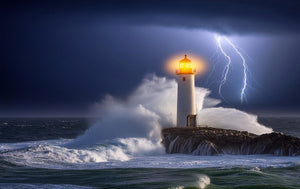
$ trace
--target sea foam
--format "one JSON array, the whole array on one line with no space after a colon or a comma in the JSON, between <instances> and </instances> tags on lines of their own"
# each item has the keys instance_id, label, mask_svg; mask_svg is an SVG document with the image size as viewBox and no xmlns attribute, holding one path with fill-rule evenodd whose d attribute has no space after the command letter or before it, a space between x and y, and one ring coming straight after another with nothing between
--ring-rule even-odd
<instances>
[{"instance_id":1,"label":"sea foam","mask_svg":"<svg viewBox=\"0 0 300 189\"><path fill-rule=\"evenodd\" d=\"M290 157L266 155L231 155L209 156L197 156L182 154L165 154L163 147L158 144L153 144L150 140L139 138L128 138L124 139L116 139L107 141L101 145L96 145L92 147L70 148L64 147L64 143L68 143L70 140L43 141L27 142L19 145L13 144L5 144L6 149L0 151L0 159L17 165L40 168L61 169L99 169L122 168L198 168L221 167L223 168L229 167L251 167L249 170L254 167L260 168L269 167L296 167L300 165L300 156ZM192 185L206 184L210 182L204 177L198 177L195 174L195 183Z\"/></svg>"},{"instance_id":2,"label":"sea foam","mask_svg":"<svg viewBox=\"0 0 300 189\"><path fill-rule=\"evenodd\" d=\"M0 144L0 156L6 160L14 163L37 167L44 167L55 168L66 167L71 168L78 167L89 168L90 166L94 168L131 167L144 167L187 168L232 165L232 162L223 158L215 157L208 159L190 156L170 155L165 154L163 146L161 144L161 129L167 127L174 127L176 122L177 83L174 79L168 79L164 77L158 77L154 75L150 75L143 79L140 85L125 99L118 99L108 95L99 102L95 103L92 109L93 114L101 116L100 120L94 124L81 136L73 140L65 140L58 142L41 141L12 144ZM235 109L231 109L220 107L216 107L220 101L209 97L210 91L204 88L196 87L195 90L197 106L198 120L199 124L228 129L245 130L257 134L268 133L273 130L257 123L257 117ZM239 164L243 165L249 160L244 160ZM234 163L238 162L238 157L236 161Z\"/></svg>"}]
</instances>

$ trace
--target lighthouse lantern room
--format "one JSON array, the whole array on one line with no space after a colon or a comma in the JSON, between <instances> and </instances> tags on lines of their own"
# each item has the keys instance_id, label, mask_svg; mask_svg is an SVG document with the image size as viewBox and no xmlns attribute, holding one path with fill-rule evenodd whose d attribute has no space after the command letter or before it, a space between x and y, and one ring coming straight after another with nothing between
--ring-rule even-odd
<instances>
[{"instance_id":1,"label":"lighthouse lantern room","mask_svg":"<svg viewBox=\"0 0 300 189\"><path fill-rule=\"evenodd\" d=\"M195 84L194 77L196 73L196 69L194 65L192 64L191 60L187 58L187 55L185 55L185 58L179 61L178 68L176 69L176 73L178 81L178 87L177 108L177 127L196 127L197 123L196 118L196 114L195 93Z\"/></svg>"}]
</instances>

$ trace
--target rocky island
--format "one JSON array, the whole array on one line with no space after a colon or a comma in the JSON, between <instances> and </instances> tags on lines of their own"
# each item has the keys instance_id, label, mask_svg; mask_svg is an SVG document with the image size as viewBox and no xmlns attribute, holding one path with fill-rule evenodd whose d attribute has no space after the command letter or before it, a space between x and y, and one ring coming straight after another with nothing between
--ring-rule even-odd
<instances>
[{"instance_id":1,"label":"rocky island","mask_svg":"<svg viewBox=\"0 0 300 189\"><path fill-rule=\"evenodd\" d=\"M207 127L198 127L182 128L178 127L176 128L167 128L162 130L163 142L167 153L180 153L198 155L211 155L226 154L239 155L262 154L271 154L279 156L295 156L300 155L300 138L295 137L283 134L284 133L272 133L260 135L256 135L245 131L240 131Z\"/></svg>"}]
</instances>

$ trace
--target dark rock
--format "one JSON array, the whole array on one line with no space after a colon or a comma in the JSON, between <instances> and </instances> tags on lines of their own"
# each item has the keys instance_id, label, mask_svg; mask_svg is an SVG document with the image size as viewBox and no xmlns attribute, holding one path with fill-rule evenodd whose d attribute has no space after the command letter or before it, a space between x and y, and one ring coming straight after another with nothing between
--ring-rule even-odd
<instances>
[{"instance_id":1,"label":"dark rock","mask_svg":"<svg viewBox=\"0 0 300 189\"><path fill-rule=\"evenodd\" d=\"M269 134L257 135L244 131L240 131L206 127L197 127L195 128L168 128L162 130L163 140L162 142L166 148L166 153L181 153L197 155L207 155L230 154L240 155L261 154L270 154L284 156L293 156L300 155L300 138L290 136L274 132Z\"/></svg>"}]
</instances>

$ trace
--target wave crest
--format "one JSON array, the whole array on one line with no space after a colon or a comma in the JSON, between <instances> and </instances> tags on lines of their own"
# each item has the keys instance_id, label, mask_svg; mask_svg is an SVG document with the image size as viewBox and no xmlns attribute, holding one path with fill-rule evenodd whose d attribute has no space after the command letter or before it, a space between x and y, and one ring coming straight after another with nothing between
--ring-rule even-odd
<instances>
[{"instance_id":1,"label":"wave crest","mask_svg":"<svg viewBox=\"0 0 300 189\"><path fill-rule=\"evenodd\" d=\"M170 127L174 127L176 122L177 96L177 82L173 79L168 79L164 77L158 77L155 75L148 75L141 83L126 99L120 100L108 95L93 107L93 112L101 116L100 121L92 126L86 133L73 142L73 145L91 145L106 139L133 137L143 137L157 141L161 139L160 132L162 128ZM210 91L204 88L196 87L195 90L197 107L198 121L199 125L205 125L213 127L243 131L247 131L256 134L270 133L273 130L264 126L257 122L257 116L232 108L214 107L220 103L220 100L209 97Z\"/></svg>"}]
</instances>

